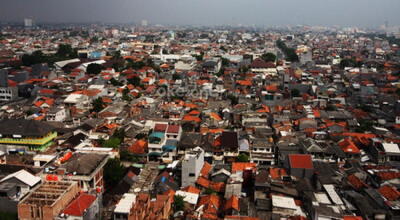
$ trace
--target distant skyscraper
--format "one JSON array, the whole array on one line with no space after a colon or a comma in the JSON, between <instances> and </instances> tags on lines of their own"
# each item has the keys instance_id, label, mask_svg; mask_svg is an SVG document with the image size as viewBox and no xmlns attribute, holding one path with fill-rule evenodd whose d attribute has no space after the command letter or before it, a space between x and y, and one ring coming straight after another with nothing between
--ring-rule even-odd
<instances>
[{"instance_id":1,"label":"distant skyscraper","mask_svg":"<svg viewBox=\"0 0 400 220\"><path fill-rule=\"evenodd\" d=\"M26 18L25 20L24 18L24 26L27 27L32 27L33 25L33 20L31 19Z\"/></svg>"},{"instance_id":2,"label":"distant skyscraper","mask_svg":"<svg viewBox=\"0 0 400 220\"><path fill-rule=\"evenodd\" d=\"M0 72L0 87L8 87L8 71L4 69L1 69Z\"/></svg>"},{"instance_id":3,"label":"distant skyscraper","mask_svg":"<svg viewBox=\"0 0 400 220\"><path fill-rule=\"evenodd\" d=\"M146 20L142 20L141 23L142 26L147 26L148 25L148 21Z\"/></svg>"}]
</instances>

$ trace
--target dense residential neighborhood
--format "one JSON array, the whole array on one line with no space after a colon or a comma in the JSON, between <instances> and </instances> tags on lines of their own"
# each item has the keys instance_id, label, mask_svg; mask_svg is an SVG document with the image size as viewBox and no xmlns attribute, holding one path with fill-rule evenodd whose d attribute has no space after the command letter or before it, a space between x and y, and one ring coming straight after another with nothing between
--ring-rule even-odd
<instances>
[{"instance_id":1,"label":"dense residential neighborhood","mask_svg":"<svg viewBox=\"0 0 400 220\"><path fill-rule=\"evenodd\" d=\"M180 220L308 220L400 220L400 31L388 28L373 31L356 28L297 26L286 28L261 29L249 27L173 27L140 25L132 26L99 25L33 26L29 23L28 27L1 26L0 33L0 219L49 219Z\"/></svg>"}]
</instances>

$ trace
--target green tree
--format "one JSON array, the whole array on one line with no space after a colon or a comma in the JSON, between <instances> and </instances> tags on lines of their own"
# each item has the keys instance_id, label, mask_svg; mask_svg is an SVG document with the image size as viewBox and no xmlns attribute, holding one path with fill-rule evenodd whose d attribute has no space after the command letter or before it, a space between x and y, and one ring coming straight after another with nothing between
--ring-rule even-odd
<instances>
[{"instance_id":1,"label":"green tree","mask_svg":"<svg viewBox=\"0 0 400 220\"><path fill-rule=\"evenodd\" d=\"M180 74L176 73L175 72L172 76L173 81L174 80L177 80L182 78Z\"/></svg>"},{"instance_id":2,"label":"green tree","mask_svg":"<svg viewBox=\"0 0 400 220\"><path fill-rule=\"evenodd\" d=\"M130 90L126 87L122 92L122 100L130 102L132 99L129 94Z\"/></svg>"},{"instance_id":3,"label":"green tree","mask_svg":"<svg viewBox=\"0 0 400 220\"><path fill-rule=\"evenodd\" d=\"M356 128L356 132L365 133L363 132L371 131L374 125L374 122L370 120L367 120L363 119L365 120L360 120L359 122L360 126Z\"/></svg>"},{"instance_id":4,"label":"green tree","mask_svg":"<svg viewBox=\"0 0 400 220\"><path fill-rule=\"evenodd\" d=\"M222 62L222 66L225 67L229 66L230 62L229 59L223 58L222 56L221 60Z\"/></svg>"},{"instance_id":5,"label":"green tree","mask_svg":"<svg viewBox=\"0 0 400 220\"><path fill-rule=\"evenodd\" d=\"M125 130L122 128L119 129L117 129L112 136L113 137L115 137L121 140L122 143L125 137Z\"/></svg>"},{"instance_id":6,"label":"green tree","mask_svg":"<svg viewBox=\"0 0 400 220\"><path fill-rule=\"evenodd\" d=\"M60 44L57 51L56 55L60 57L69 58L76 58L77 56L77 51L72 48L71 45L67 44Z\"/></svg>"},{"instance_id":7,"label":"green tree","mask_svg":"<svg viewBox=\"0 0 400 220\"><path fill-rule=\"evenodd\" d=\"M126 150L124 150L120 152L120 157L121 161L126 161L133 162L135 163L140 161L140 159L136 156L132 154L128 151Z\"/></svg>"},{"instance_id":8,"label":"green tree","mask_svg":"<svg viewBox=\"0 0 400 220\"><path fill-rule=\"evenodd\" d=\"M124 84L120 82L114 78L112 78L111 77L110 82L113 86L121 86Z\"/></svg>"},{"instance_id":9,"label":"green tree","mask_svg":"<svg viewBox=\"0 0 400 220\"><path fill-rule=\"evenodd\" d=\"M88 65L87 69L87 73L90 74L98 75L103 69L103 66L99 64L93 63L92 63Z\"/></svg>"},{"instance_id":10,"label":"green tree","mask_svg":"<svg viewBox=\"0 0 400 220\"><path fill-rule=\"evenodd\" d=\"M29 55L30 54L24 54L22 57L22 61L23 65L28 66L29 66L40 63L44 63L46 62L46 58L42 51L38 50L39 51L34 51L33 53Z\"/></svg>"},{"instance_id":11,"label":"green tree","mask_svg":"<svg viewBox=\"0 0 400 220\"><path fill-rule=\"evenodd\" d=\"M109 159L105 165L104 168L104 179L106 187L107 188L111 188L115 186L121 181L124 176L126 172L126 168L122 166L121 161L118 159Z\"/></svg>"},{"instance_id":12,"label":"green tree","mask_svg":"<svg viewBox=\"0 0 400 220\"><path fill-rule=\"evenodd\" d=\"M239 98L231 94L229 94L227 98L230 100L232 105L237 105L239 100Z\"/></svg>"},{"instance_id":13,"label":"green tree","mask_svg":"<svg viewBox=\"0 0 400 220\"><path fill-rule=\"evenodd\" d=\"M272 53L266 53L262 55L261 58L262 59L267 62L275 62L276 60L276 55Z\"/></svg>"},{"instance_id":14,"label":"green tree","mask_svg":"<svg viewBox=\"0 0 400 220\"><path fill-rule=\"evenodd\" d=\"M213 194L215 195L218 193L216 191L210 188L207 188L204 193L209 195Z\"/></svg>"},{"instance_id":15,"label":"green tree","mask_svg":"<svg viewBox=\"0 0 400 220\"><path fill-rule=\"evenodd\" d=\"M119 138L115 137L112 137L102 143L102 147L109 148L114 148L112 149L118 148L121 143L121 140Z\"/></svg>"},{"instance_id":16,"label":"green tree","mask_svg":"<svg viewBox=\"0 0 400 220\"><path fill-rule=\"evenodd\" d=\"M291 96L294 97L299 97L300 95L300 91L297 89L292 89L291 92Z\"/></svg>"},{"instance_id":17,"label":"green tree","mask_svg":"<svg viewBox=\"0 0 400 220\"><path fill-rule=\"evenodd\" d=\"M286 45L283 41L279 40L276 43L277 47L285 54L287 60L291 62L298 62L299 60L299 58L297 54L296 55L296 50L294 48L290 48L286 46Z\"/></svg>"},{"instance_id":18,"label":"green tree","mask_svg":"<svg viewBox=\"0 0 400 220\"><path fill-rule=\"evenodd\" d=\"M173 208L174 212L183 211L184 209L184 197L179 195L175 195L174 197Z\"/></svg>"},{"instance_id":19,"label":"green tree","mask_svg":"<svg viewBox=\"0 0 400 220\"><path fill-rule=\"evenodd\" d=\"M141 86L141 79L137 76L135 76L127 80L129 84L131 84L135 86L135 87L140 86Z\"/></svg>"},{"instance_id":20,"label":"green tree","mask_svg":"<svg viewBox=\"0 0 400 220\"><path fill-rule=\"evenodd\" d=\"M17 213L5 212L0 212L0 219L5 220L17 220L18 218L18 217Z\"/></svg>"},{"instance_id":21,"label":"green tree","mask_svg":"<svg viewBox=\"0 0 400 220\"><path fill-rule=\"evenodd\" d=\"M238 162L249 162L249 156L246 154L243 153L239 154L238 159L237 157Z\"/></svg>"},{"instance_id":22,"label":"green tree","mask_svg":"<svg viewBox=\"0 0 400 220\"><path fill-rule=\"evenodd\" d=\"M105 105L105 104L102 99L103 98L98 97L100 98L98 98L94 100L93 99L92 106L93 106L92 111L95 112L99 112L104 109Z\"/></svg>"}]
</instances>

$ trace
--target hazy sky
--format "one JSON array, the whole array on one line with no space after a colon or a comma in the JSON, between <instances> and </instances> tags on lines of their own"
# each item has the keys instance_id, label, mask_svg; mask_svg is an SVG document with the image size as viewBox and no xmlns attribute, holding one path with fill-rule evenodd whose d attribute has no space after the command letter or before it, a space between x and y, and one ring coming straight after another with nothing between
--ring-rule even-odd
<instances>
[{"instance_id":1,"label":"hazy sky","mask_svg":"<svg viewBox=\"0 0 400 220\"><path fill-rule=\"evenodd\" d=\"M1 4L0 11L0 21L21 21L26 17L30 17L39 22L131 22L145 19L152 23L167 24L194 24L217 25L222 24L269 25L292 25L296 24L319 25L366 26L378 26L388 21L390 25L400 25L400 0L0 0Z\"/></svg>"}]
</instances>

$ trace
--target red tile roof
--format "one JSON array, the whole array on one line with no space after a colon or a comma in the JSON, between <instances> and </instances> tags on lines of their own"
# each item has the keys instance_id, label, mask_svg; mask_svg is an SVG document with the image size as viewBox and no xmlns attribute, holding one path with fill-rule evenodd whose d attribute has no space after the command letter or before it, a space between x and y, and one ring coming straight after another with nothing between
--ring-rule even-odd
<instances>
[{"instance_id":1,"label":"red tile roof","mask_svg":"<svg viewBox=\"0 0 400 220\"><path fill-rule=\"evenodd\" d=\"M356 189L358 190L364 187L365 187L369 186L362 181L356 176L354 174L347 176L347 179L352 186Z\"/></svg>"},{"instance_id":2,"label":"red tile roof","mask_svg":"<svg viewBox=\"0 0 400 220\"><path fill-rule=\"evenodd\" d=\"M363 218L358 216L345 216L344 215L343 220L363 220Z\"/></svg>"},{"instance_id":3,"label":"red tile roof","mask_svg":"<svg viewBox=\"0 0 400 220\"><path fill-rule=\"evenodd\" d=\"M396 188L386 185L384 186L383 186L378 190L381 194L383 196L390 201L394 201L400 198L400 193Z\"/></svg>"},{"instance_id":4,"label":"red tile roof","mask_svg":"<svg viewBox=\"0 0 400 220\"><path fill-rule=\"evenodd\" d=\"M167 129L168 125L166 124L156 124L154 128L154 131L159 132L165 132Z\"/></svg>"},{"instance_id":5,"label":"red tile roof","mask_svg":"<svg viewBox=\"0 0 400 220\"><path fill-rule=\"evenodd\" d=\"M313 166L312 159L311 155L307 154L291 154L290 156L289 154L289 159L291 168L296 168L309 169L313 169Z\"/></svg>"},{"instance_id":6,"label":"red tile roof","mask_svg":"<svg viewBox=\"0 0 400 220\"><path fill-rule=\"evenodd\" d=\"M76 199L71 202L63 212L65 214L73 216L83 216L84 211L92 205L92 204L96 199L96 197L95 196L84 193L81 193Z\"/></svg>"},{"instance_id":7,"label":"red tile roof","mask_svg":"<svg viewBox=\"0 0 400 220\"><path fill-rule=\"evenodd\" d=\"M179 132L180 126L178 125L169 125L167 131L167 133L178 134Z\"/></svg>"}]
</instances>

